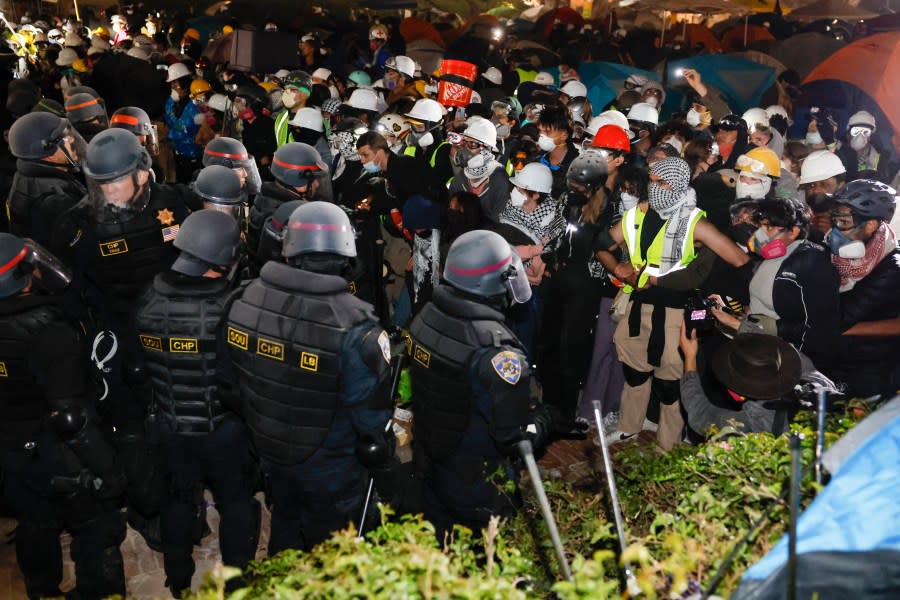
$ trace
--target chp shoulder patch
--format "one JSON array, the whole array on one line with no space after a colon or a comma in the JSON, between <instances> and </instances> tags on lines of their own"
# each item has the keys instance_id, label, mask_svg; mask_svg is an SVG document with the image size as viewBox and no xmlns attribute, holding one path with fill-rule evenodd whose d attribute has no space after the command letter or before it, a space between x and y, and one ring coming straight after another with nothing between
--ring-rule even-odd
<instances>
[{"instance_id":1,"label":"chp shoulder patch","mask_svg":"<svg viewBox=\"0 0 900 600\"><path fill-rule=\"evenodd\" d=\"M377 339L382 354L386 362L390 364L391 353L390 342L389 337L386 331L382 330Z\"/></svg>"},{"instance_id":2,"label":"chp shoulder patch","mask_svg":"<svg viewBox=\"0 0 900 600\"><path fill-rule=\"evenodd\" d=\"M491 363L498 376L504 381L514 386L520 379L522 372L522 362L520 357L517 353L510 351L500 351L491 359Z\"/></svg>"}]
</instances>

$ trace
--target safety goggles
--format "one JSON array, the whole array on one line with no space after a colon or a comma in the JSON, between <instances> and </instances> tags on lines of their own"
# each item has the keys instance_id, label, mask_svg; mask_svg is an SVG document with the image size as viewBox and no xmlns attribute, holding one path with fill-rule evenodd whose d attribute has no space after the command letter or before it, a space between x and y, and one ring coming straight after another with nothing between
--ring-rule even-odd
<instances>
[{"instance_id":1,"label":"safety goggles","mask_svg":"<svg viewBox=\"0 0 900 600\"><path fill-rule=\"evenodd\" d=\"M740 155L735 164L736 168L740 171L748 171L754 175L767 176L767 166L761 161L745 155Z\"/></svg>"},{"instance_id":2,"label":"safety goggles","mask_svg":"<svg viewBox=\"0 0 900 600\"><path fill-rule=\"evenodd\" d=\"M831 222L832 226L842 231L846 231L855 228L857 225L855 215L850 211L845 212L838 209L833 209L830 214Z\"/></svg>"},{"instance_id":3,"label":"safety goggles","mask_svg":"<svg viewBox=\"0 0 900 600\"><path fill-rule=\"evenodd\" d=\"M850 133L851 137L856 137L861 135L867 137L869 137L872 133L872 129L868 127L864 126L855 126L850 128Z\"/></svg>"},{"instance_id":4,"label":"safety goggles","mask_svg":"<svg viewBox=\"0 0 900 600\"><path fill-rule=\"evenodd\" d=\"M485 146L481 143L473 140L464 139L461 145L470 150L475 151L479 150Z\"/></svg>"},{"instance_id":5,"label":"safety goggles","mask_svg":"<svg viewBox=\"0 0 900 600\"><path fill-rule=\"evenodd\" d=\"M528 162L528 156L525 154L521 154L517 153L510 158L510 161L514 169L517 171L521 170Z\"/></svg>"}]
</instances>

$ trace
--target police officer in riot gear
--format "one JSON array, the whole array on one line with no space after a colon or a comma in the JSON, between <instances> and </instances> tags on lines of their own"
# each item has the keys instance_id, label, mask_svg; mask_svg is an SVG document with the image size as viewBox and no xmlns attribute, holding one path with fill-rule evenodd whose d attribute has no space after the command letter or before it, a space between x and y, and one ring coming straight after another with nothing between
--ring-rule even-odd
<instances>
[{"instance_id":1,"label":"police officer in riot gear","mask_svg":"<svg viewBox=\"0 0 900 600\"><path fill-rule=\"evenodd\" d=\"M152 171L156 181L161 183L165 182L163 168L156 162L159 155L159 145L157 128L144 109L134 106L125 106L115 111L110 118L110 127L125 129L135 135L151 156L152 162Z\"/></svg>"},{"instance_id":2,"label":"police officer in riot gear","mask_svg":"<svg viewBox=\"0 0 900 600\"><path fill-rule=\"evenodd\" d=\"M182 252L169 271L158 274L142 300L135 322L159 412L160 445L169 476L169 492L161 509L161 530L167 585L175 596L190 585L194 569L192 554L196 518L202 511L204 485L211 487L220 516L220 542L224 564L243 568L254 558L259 530L259 504L252 498L258 478L246 427L232 411L226 389L220 390L217 384L217 357L226 350L217 342L237 280L236 273L242 247L238 222L227 213L206 209L191 214L183 224L173 245ZM237 175L226 167L212 166L203 170L220 169L234 180L233 185L240 189Z\"/></svg>"},{"instance_id":3,"label":"police officer in riot gear","mask_svg":"<svg viewBox=\"0 0 900 600\"><path fill-rule=\"evenodd\" d=\"M109 127L109 119L101 99L88 93L76 93L66 98L65 103L66 114L67 118L86 141L90 142L96 135Z\"/></svg>"},{"instance_id":4,"label":"police officer in riot gear","mask_svg":"<svg viewBox=\"0 0 900 600\"><path fill-rule=\"evenodd\" d=\"M71 554L76 566L76 594L85 599L125 593L124 569L119 547L125 536L125 525L118 508L118 497L124 492L125 481L112 446L99 426L94 404L96 388L87 378L87 351L79 329L66 318L60 304L60 294L72 279L65 267L37 243L0 232L0 454L4 476L3 499L17 517L16 554L29 598L63 596L59 588L62 577L61 530L68 530L72 536Z\"/></svg>"},{"instance_id":5,"label":"police officer in riot gear","mask_svg":"<svg viewBox=\"0 0 900 600\"><path fill-rule=\"evenodd\" d=\"M136 300L157 274L169 268L179 253L172 243L188 211L188 202L199 208L199 199L184 190L154 183L151 179L149 154L132 133L121 129L109 129L97 135L88 146L84 168L88 189L88 196L60 218L53 236L55 254L73 267L75 277L70 294L74 300L87 306L90 318L92 356L103 380L102 408L104 418L115 426L117 447L129 481L128 497L130 522L156 547L157 543L143 522L157 513L162 493L161 470L146 436L146 420L152 416L149 386L133 321Z\"/></svg>"},{"instance_id":6,"label":"police officer in riot gear","mask_svg":"<svg viewBox=\"0 0 900 600\"><path fill-rule=\"evenodd\" d=\"M440 540L455 522L477 530L486 526L491 515L510 516L520 504L518 494L505 493L503 483L519 479L509 456L516 454L515 443L528 436L538 448L544 445L555 429L564 430L563 423L558 428L553 411L532 399L531 384L532 377L522 344L504 323L503 311L512 303L526 303L531 293L522 262L515 250L497 233L477 229L462 235L450 246L443 275L446 283L435 288L433 298L414 319L410 328L415 450L417 470L424 483L424 514L435 526Z\"/></svg>"},{"instance_id":7,"label":"police officer in riot gear","mask_svg":"<svg viewBox=\"0 0 900 600\"><path fill-rule=\"evenodd\" d=\"M211 165L202 169L191 186L196 194L203 200L203 209L210 209L229 214L239 225L243 231L247 209L247 197L241 185L240 177L235 171L224 166Z\"/></svg>"},{"instance_id":8,"label":"police officer in riot gear","mask_svg":"<svg viewBox=\"0 0 900 600\"><path fill-rule=\"evenodd\" d=\"M273 505L269 555L286 548L309 549L351 521L359 522L370 474L380 486L392 451L392 441L384 433L391 411L388 364L390 356L388 336L378 324L371 306L349 294L343 274L356 253L353 230L347 216L339 207L327 202L310 202L297 208L290 218L284 238L283 254L288 264L270 261L264 265L259 278L251 282L229 312L226 336L242 400L242 415L249 427L268 482L268 499Z\"/></svg>"},{"instance_id":9,"label":"police officer in riot gear","mask_svg":"<svg viewBox=\"0 0 900 600\"><path fill-rule=\"evenodd\" d=\"M240 178L241 185L248 196L254 196L259 193L262 185L261 178L254 158L249 155L244 145L238 140L228 137L216 137L205 146L202 161L203 166L219 165L234 170Z\"/></svg>"},{"instance_id":10,"label":"police officer in riot gear","mask_svg":"<svg viewBox=\"0 0 900 600\"><path fill-rule=\"evenodd\" d=\"M9 132L9 144L11 153L16 157L16 170L6 204L10 222L10 232L16 235L31 237L40 243L49 245L53 224L61 214L79 202L84 195L85 189L78 176L86 150L86 143L67 120L46 112L37 112L24 115L13 124Z\"/></svg>"},{"instance_id":11,"label":"police officer in riot gear","mask_svg":"<svg viewBox=\"0 0 900 600\"><path fill-rule=\"evenodd\" d=\"M284 260L282 254L284 235L288 221L294 210L306 202L301 200L293 200L281 204L265 222L257 251L257 258L261 265L270 260L275 260L280 262Z\"/></svg>"},{"instance_id":12,"label":"police officer in riot gear","mask_svg":"<svg viewBox=\"0 0 900 600\"><path fill-rule=\"evenodd\" d=\"M260 193L255 199L249 215L248 245L253 253L258 248L261 232L266 219L284 202L295 200L318 200L331 201L332 197L329 171L318 152L311 146L298 142L288 142L276 151L270 169L276 181L263 183Z\"/></svg>"}]
</instances>

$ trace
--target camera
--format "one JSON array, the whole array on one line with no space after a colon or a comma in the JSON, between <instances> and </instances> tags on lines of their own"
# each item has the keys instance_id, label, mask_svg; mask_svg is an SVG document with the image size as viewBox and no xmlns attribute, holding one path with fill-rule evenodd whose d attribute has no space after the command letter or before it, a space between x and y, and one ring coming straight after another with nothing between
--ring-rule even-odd
<instances>
[{"instance_id":1,"label":"camera","mask_svg":"<svg viewBox=\"0 0 900 600\"><path fill-rule=\"evenodd\" d=\"M685 305L684 319L685 323L687 336L690 337L692 331L696 330L699 333L710 331L714 326L716 320L712 313L712 308L717 305L716 301L711 299L698 297L692 297Z\"/></svg>"}]
</instances>

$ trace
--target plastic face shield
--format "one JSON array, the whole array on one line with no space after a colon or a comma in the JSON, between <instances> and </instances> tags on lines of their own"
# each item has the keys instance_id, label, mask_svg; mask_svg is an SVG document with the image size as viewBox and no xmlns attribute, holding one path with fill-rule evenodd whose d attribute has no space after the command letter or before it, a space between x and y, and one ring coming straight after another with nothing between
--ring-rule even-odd
<instances>
[{"instance_id":1,"label":"plastic face shield","mask_svg":"<svg viewBox=\"0 0 900 600\"><path fill-rule=\"evenodd\" d=\"M33 240L26 238L25 240L27 253L21 262L22 267L27 270L30 266L33 284L47 292L53 294L60 293L66 289L72 280L72 273L62 262L41 245Z\"/></svg>"},{"instance_id":2,"label":"plastic face shield","mask_svg":"<svg viewBox=\"0 0 900 600\"><path fill-rule=\"evenodd\" d=\"M509 266L502 276L507 286L513 302L519 304L523 304L529 301L532 295L532 291L526 275L524 265L518 253L514 247L510 246L511 250L511 261Z\"/></svg>"}]
</instances>

